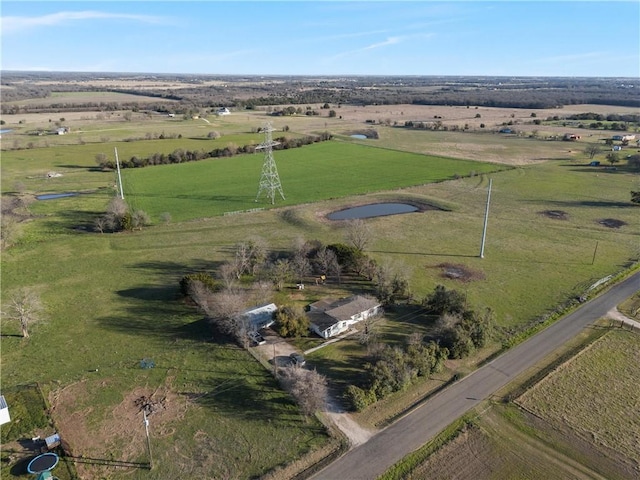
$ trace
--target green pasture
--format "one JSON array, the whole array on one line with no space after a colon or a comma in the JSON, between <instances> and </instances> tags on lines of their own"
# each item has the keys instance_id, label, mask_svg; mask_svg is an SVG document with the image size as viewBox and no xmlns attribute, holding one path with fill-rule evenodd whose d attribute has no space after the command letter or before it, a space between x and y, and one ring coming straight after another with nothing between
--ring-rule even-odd
<instances>
[{"instance_id":1,"label":"green pasture","mask_svg":"<svg viewBox=\"0 0 640 480\"><path fill-rule=\"evenodd\" d=\"M276 206L281 207L394 189L450 179L454 177L500 170L502 166L441 158L337 142L324 142L301 148L274 152L285 199L277 195ZM168 212L177 220L187 220L254 208L271 208L270 201L263 195L256 201L264 157L261 153L227 158L214 159L182 165L173 165L142 169L129 169L123 172L124 195L135 208L145 210L155 219L161 212Z\"/></svg>"},{"instance_id":2,"label":"green pasture","mask_svg":"<svg viewBox=\"0 0 640 480\"><path fill-rule=\"evenodd\" d=\"M261 154L123 171L126 197L133 207L148 211L156 223L161 212L170 212L173 221L129 233L99 234L90 232L92 219L101 214L114 193L115 173L95 170L94 154L111 152L114 145L80 145L2 152L2 192L40 193L74 191L85 192L77 197L31 203L34 218L22 226L24 234L19 243L1 254L3 304L14 287L29 286L38 289L46 306L46 320L32 327L30 339L18 338L19 326L3 321L1 382L4 388L38 382L47 395L69 386L86 385L76 408L93 407L88 419L93 432L134 389L167 386L188 409L166 429L175 433L152 438L160 468L177 468L176 478L198 478L203 472L182 470L172 452L203 452L206 463L232 469L207 472L217 478L259 476L327 441L320 424L302 419L293 404L252 356L221 338L214 338L205 321L178 296L178 280L191 271L212 271L233 255L233 245L254 235L263 237L273 251L287 250L298 236L330 243L344 241L344 226L326 221L320 214L354 204L401 199L447 205L448 209L369 219L372 235L367 252L377 260L407 273L416 300L422 298L439 283L464 291L471 306L493 308L503 336L516 332L565 301L582 293L597 280L622 269L638 257L640 232L638 208L629 202L629 190L638 188L638 175L621 167L614 172L566 161L552 161L515 169L333 141L274 153L286 197L264 211L227 216L223 212L271 205L254 202L263 159ZM313 354L309 359L344 382L352 377L362 349L347 350L339 345ZM389 315L382 332L396 342L432 320L417 313L413 316ZM159 145L187 149L190 139L117 143L120 156L157 152ZM480 274L469 284L442 277L440 263L458 263ZM478 258L489 177L493 180L485 258ZM119 432L108 453L117 459L126 443L126 432ZM314 299L323 296L323 286L311 286L304 292ZM152 358L157 366L149 371L138 368L141 358ZM114 478L145 478L142 472L114 474ZM563 220L546 216L547 209L566 212ZM192 141L210 147L229 138ZM623 222L617 229L601 224L604 218ZM64 176L46 179L47 171L58 171ZM331 293L343 289L329 278ZM195 440L201 438L206 433L206 450Z\"/></svg>"}]
</instances>

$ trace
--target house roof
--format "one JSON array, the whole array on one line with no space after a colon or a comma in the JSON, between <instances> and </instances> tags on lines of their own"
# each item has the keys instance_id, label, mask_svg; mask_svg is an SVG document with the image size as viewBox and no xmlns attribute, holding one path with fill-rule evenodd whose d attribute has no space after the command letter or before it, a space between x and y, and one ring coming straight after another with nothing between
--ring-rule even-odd
<instances>
[{"instance_id":1,"label":"house roof","mask_svg":"<svg viewBox=\"0 0 640 480\"><path fill-rule=\"evenodd\" d=\"M381 305L376 299L358 295L354 296L338 300L324 299L312 304L311 307L322 312L335 320L349 320L355 315Z\"/></svg>"},{"instance_id":2,"label":"house roof","mask_svg":"<svg viewBox=\"0 0 640 480\"><path fill-rule=\"evenodd\" d=\"M262 323L271 319L272 319L273 315L277 310L277 306L273 303L262 305L261 306L253 307L241 313L240 315L250 321L251 323L256 324Z\"/></svg>"},{"instance_id":3,"label":"house roof","mask_svg":"<svg viewBox=\"0 0 640 480\"><path fill-rule=\"evenodd\" d=\"M339 321L323 312L315 312L307 312L307 315L311 324L315 325L321 332L329 328L337 323Z\"/></svg>"}]
</instances>

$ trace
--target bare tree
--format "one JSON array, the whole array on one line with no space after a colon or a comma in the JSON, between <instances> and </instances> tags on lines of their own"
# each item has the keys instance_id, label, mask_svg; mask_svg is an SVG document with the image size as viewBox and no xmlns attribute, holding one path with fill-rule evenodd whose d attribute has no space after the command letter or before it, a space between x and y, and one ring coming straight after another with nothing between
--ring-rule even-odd
<instances>
[{"instance_id":1,"label":"bare tree","mask_svg":"<svg viewBox=\"0 0 640 480\"><path fill-rule=\"evenodd\" d=\"M340 284L342 268L338 261L336 253L332 250L322 246L317 251L313 260L317 273L325 275L332 275L336 277Z\"/></svg>"},{"instance_id":2,"label":"bare tree","mask_svg":"<svg viewBox=\"0 0 640 480\"><path fill-rule=\"evenodd\" d=\"M272 301L274 293L273 288L273 283L266 281L258 281L253 284L250 292L249 293L250 303L255 305L259 305L269 303Z\"/></svg>"},{"instance_id":3,"label":"bare tree","mask_svg":"<svg viewBox=\"0 0 640 480\"><path fill-rule=\"evenodd\" d=\"M9 213L3 213L0 222L0 244L2 249L7 248L13 244L17 237L19 229L19 223L17 217Z\"/></svg>"},{"instance_id":4,"label":"bare tree","mask_svg":"<svg viewBox=\"0 0 640 480\"><path fill-rule=\"evenodd\" d=\"M108 218L105 216L100 216L94 220L94 226L96 230L100 233L105 233L103 232L107 229L108 223Z\"/></svg>"},{"instance_id":5,"label":"bare tree","mask_svg":"<svg viewBox=\"0 0 640 480\"><path fill-rule=\"evenodd\" d=\"M145 211L141 210L135 210L131 216L131 224L133 228L141 229L142 227L150 224L150 217Z\"/></svg>"},{"instance_id":6,"label":"bare tree","mask_svg":"<svg viewBox=\"0 0 640 480\"><path fill-rule=\"evenodd\" d=\"M361 218L348 221L346 229L346 240L357 250L361 252L365 250L370 241L372 236L372 232L368 224L366 224Z\"/></svg>"},{"instance_id":7,"label":"bare tree","mask_svg":"<svg viewBox=\"0 0 640 480\"><path fill-rule=\"evenodd\" d=\"M262 237L254 236L248 240L249 248L249 271L252 275L256 275L260 269L264 266L267 260L267 254L268 246L266 241Z\"/></svg>"},{"instance_id":8,"label":"bare tree","mask_svg":"<svg viewBox=\"0 0 640 480\"><path fill-rule=\"evenodd\" d=\"M308 416L316 412L325 408L327 397L327 379L315 370L309 370L299 367L291 366L280 370L280 379L284 388L291 394L299 405L303 413Z\"/></svg>"},{"instance_id":9,"label":"bare tree","mask_svg":"<svg viewBox=\"0 0 640 480\"><path fill-rule=\"evenodd\" d=\"M128 207L126 203L122 198L118 197L114 197L110 202L107 208L107 214L112 214L117 217L122 218L128 211Z\"/></svg>"},{"instance_id":10,"label":"bare tree","mask_svg":"<svg viewBox=\"0 0 640 480\"><path fill-rule=\"evenodd\" d=\"M225 333L233 333L235 321L233 319L246 308L247 302L247 296L245 292L241 290L226 289L219 292L216 292L211 295L211 300L209 306L212 317L216 319L215 323L217 323Z\"/></svg>"},{"instance_id":11,"label":"bare tree","mask_svg":"<svg viewBox=\"0 0 640 480\"><path fill-rule=\"evenodd\" d=\"M267 245L265 240L256 236L246 241L236 244L235 249L235 254L233 262L236 274L238 280L245 272L254 276L265 263L267 258Z\"/></svg>"},{"instance_id":12,"label":"bare tree","mask_svg":"<svg viewBox=\"0 0 640 480\"><path fill-rule=\"evenodd\" d=\"M238 278L237 271L237 266L235 262L225 262L219 267L218 271L218 275L222 280L226 288L230 288L234 286Z\"/></svg>"},{"instance_id":13,"label":"bare tree","mask_svg":"<svg viewBox=\"0 0 640 480\"><path fill-rule=\"evenodd\" d=\"M276 290L282 290L286 282L290 281L293 275L292 265L290 261L286 259L277 259L271 266L269 273L270 278L275 286Z\"/></svg>"},{"instance_id":14,"label":"bare tree","mask_svg":"<svg viewBox=\"0 0 640 480\"><path fill-rule=\"evenodd\" d=\"M19 322L23 338L28 338L30 325L42 320L43 308L39 294L34 290L30 288L22 288L13 292L10 296L4 315L9 318Z\"/></svg>"},{"instance_id":15,"label":"bare tree","mask_svg":"<svg viewBox=\"0 0 640 480\"><path fill-rule=\"evenodd\" d=\"M599 145L595 144L590 144L588 145L587 145L584 151L586 155L588 155L590 159L592 159L598 154L602 151Z\"/></svg>"},{"instance_id":16,"label":"bare tree","mask_svg":"<svg viewBox=\"0 0 640 480\"><path fill-rule=\"evenodd\" d=\"M243 274L249 270L250 262L250 245L246 242L241 242L235 245L235 253L234 260L232 261L237 279L240 279Z\"/></svg>"}]
</instances>

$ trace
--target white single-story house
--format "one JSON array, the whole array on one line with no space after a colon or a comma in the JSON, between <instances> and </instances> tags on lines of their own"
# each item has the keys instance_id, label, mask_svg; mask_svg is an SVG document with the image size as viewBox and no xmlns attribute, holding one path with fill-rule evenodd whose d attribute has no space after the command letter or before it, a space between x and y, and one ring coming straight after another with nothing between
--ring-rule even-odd
<instances>
[{"instance_id":1,"label":"white single-story house","mask_svg":"<svg viewBox=\"0 0 640 480\"><path fill-rule=\"evenodd\" d=\"M239 316L246 320L248 329L255 331L271 326L275 321L275 314L279 308L273 303L263 305L254 307L253 307L242 312Z\"/></svg>"},{"instance_id":2,"label":"white single-story house","mask_svg":"<svg viewBox=\"0 0 640 480\"><path fill-rule=\"evenodd\" d=\"M379 301L373 298L360 295L337 300L331 299L324 299L311 304L307 313L310 323L310 329L323 338L328 338L337 335L346 331L354 324L380 313L381 309L381 305Z\"/></svg>"},{"instance_id":3,"label":"white single-story house","mask_svg":"<svg viewBox=\"0 0 640 480\"><path fill-rule=\"evenodd\" d=\"M216 110L216 114L220 116L221 115L228 115L231 113L229 109L225 107L221 107Z\"/></svg>"}]
</instances>

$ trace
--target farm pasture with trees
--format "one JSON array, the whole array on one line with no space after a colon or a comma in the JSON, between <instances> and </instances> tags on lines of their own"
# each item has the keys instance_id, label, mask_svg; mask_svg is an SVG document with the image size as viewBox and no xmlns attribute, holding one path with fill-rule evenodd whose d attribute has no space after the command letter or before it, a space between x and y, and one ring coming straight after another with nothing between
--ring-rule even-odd
<instances>
[{"instance_id":1,"label":"farm pasture with trees","mask_svg":"<svg viewBox=\"0 0 640 480\"><path fill-rule=\"evenodd\" d=\"M134 465L148 461L141 412L135 401L144 397L164 406L149 416L154 472L171 472L175 478L291 478L323 457L340 454L340 443L323 424L323 400L329 391L367 428L379 428L436 390L574 307L598 280L633 269L638 259L638 172L632 146L623 146L614 170L588 166L594 157L586 149L602 141L585 135L586 120L567 118L582 113L603 115L601 131L615 123L633 133L637 126L628 92L610 88L604 97L616 100L616 105L561 103L563 89L537 90L524 98L511 87L493 95L489 87L462 99L454 92L434 92L412 80L411 91L348 89L349 103L324 90L296 85L295 104L278 86L270 104L252 86L232 86L237 95L228 116L209 116L217 90L190 86L148 97L107 91L100 101L93 91L75 99L86 107L53 105L53 98L24 101L27 92L17 87L3 98L3 119L13 131L2 138L2 211L3 391L38 383L52 418L75 458L109 458L121 466L76 463L78 478L144 479L151 473ZM279 307L280 340L300 352L319 346L323 340L309 332L303 308L323 298L344 298L354 295L372 295L384 306L384 315L354 325L355 333L306 355L307 365L273 377L273 365L246 341L248 326L236 315L248 308L273 302ZM255 202L263 157L240 150L261 140L258 129L269 120L291 140L291 147L273 152L286 197L272 206ZM386 201L415 205L415 212L339 223L326 219L330 212ZM25 323L27 339L6 332L20 332L20 312L11 308L14 292L26 288L36 292L48 320L35 325L40 309L31 309ZM478 256L489 178L493 183L485 259ZM129 165L122 172L125 201L119 198L116 173L109 164L115 147ZM72 130L66 135L35 135L63 117ZM215 152L221 155L186 162L187 152ZM294 140L310 136L325 138L293 149ZM558 141L567 131L583 134L576 143ZM55 360L42 367L43 353L55 349ZM350 137L354 132L376 130L364 140ZM37 200L41 194L75 194L49 200ZM62 96L79 84L56 85ZM500 135L503 122L519 133ZM3 463L1 476L10 475L9 461ZM294 107L286 118L272 114ZM588 95L597 95L591 86L580 85ZM562 219L540 212L566 212ZM151 157L161 164L142 166Z\"/></svg>"}]
</instances>

